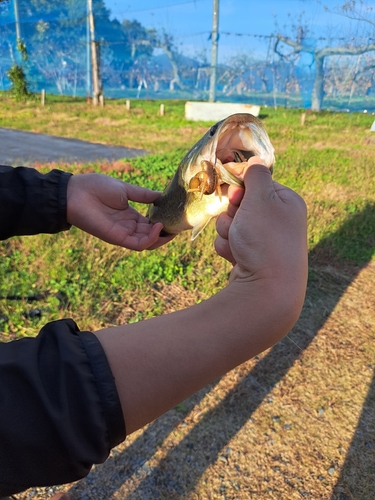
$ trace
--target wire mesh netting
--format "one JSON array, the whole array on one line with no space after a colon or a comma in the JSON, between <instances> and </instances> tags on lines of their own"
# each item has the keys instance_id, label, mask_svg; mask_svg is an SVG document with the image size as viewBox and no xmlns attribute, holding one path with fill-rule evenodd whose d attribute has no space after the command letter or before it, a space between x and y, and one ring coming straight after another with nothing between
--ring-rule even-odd
<instances>
[{"instance_id":1,"label":"wire mesh netting","mask_svg":"<svg viewBox=\"0 0 375 500\"><path fill-rule=\"evenodd\" d=\"M92 52L94 43L98 56L99 84L102 92L109 98L134 98L208 100L213 66L211 58L212 34L212 19L207 16L207 31L181 36L165 29L146 26L136 19L131 20L111 12L105 0L0 0L0 90L9 90L11 86L8 71L14 64L23 66L30 91L76 96L93 96ZM315 33L301 22L291 26L289 31L275 29L273 33L258 34L252 29L242 32L219 30L217 39L221 56L216 67L215 100L265 105L375 112L375 19L372 11L368 10L362 28L340 33L336 32L324 37ZM27 62L21 59L17 45L18 37L24 42L28 55ZM90 31L88 3L92 4L95 31Z\"/></svg>"}]
</instances>

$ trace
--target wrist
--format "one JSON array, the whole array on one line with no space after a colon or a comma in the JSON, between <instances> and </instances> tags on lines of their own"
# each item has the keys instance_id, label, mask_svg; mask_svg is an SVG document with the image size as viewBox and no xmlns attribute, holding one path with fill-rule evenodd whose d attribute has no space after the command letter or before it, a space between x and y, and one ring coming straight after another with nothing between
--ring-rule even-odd
<instances>
[{"instance_id":1,"label":"wrist","mask_svg":"<svg viewBox=\"0 0 375 500\"><path fill-rule=\"evenodd\" d=\"M254 318L264 332L268 330L269 344L266 348L275 343L288 333L298 319L302 309L305 297L307 282L307 264L306 268L300 269L292 274L279 274L271 276L236 277L230 281L226 287L221 291L230 305L244 324L254 324Z\"/></svg>"},{"instance_id":2,"label":"wrist","mask_svg":"<svg viewBox=\"0 0 375 500\"><path fill-rule=\"evenodd\" d=\"M68 197L69 185L73 174L66 172L60 172L61 174L59 189L60 196L59 197L59 208L58 219L60 223L62 230L67 230L71 228L71 224L68 216Z\"/></svg>"},{"instance_id":3,"label":"wrist","mask_svg":"<svg viewBox=\"0 0 375 500\"><path fill-rule=\"evenodd\" d=\"M66 212L67 220L70 225L77 225L76 214L79 213L80 208L82 209L82 198L79 194L79 188L77 187L79 184L79 179L80 175L72 175L68 181L67 190L67 207ZM81 206L81 207L78 206L78 202Z\"/></svg>"},{"instance_id":4,"label":"wrist","mask_svg":"<svg viewBox=\"0 0 375 500\"><path fill-rule=\"evenodd\" d=\"M67 184L66 203L66 214L67 222L72 225L73 223L71 222L72 218L72 192L74 188L74 184L75 180L73 174L69 179Z\"/></svg>"}]
</instances>

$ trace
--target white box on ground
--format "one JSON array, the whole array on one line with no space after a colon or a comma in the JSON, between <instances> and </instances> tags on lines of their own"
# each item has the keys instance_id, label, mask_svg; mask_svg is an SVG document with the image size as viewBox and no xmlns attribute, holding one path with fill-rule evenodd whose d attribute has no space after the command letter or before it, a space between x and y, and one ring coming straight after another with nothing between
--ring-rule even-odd
<instances>
[{"instance_id":1,"label":"white box on ground","mask_svg":"<svg viewBox=\"0 0 375 500\"><path fill-rule=\"evenodd\" d=\"M374 121L370 129L371 132L375 132L375 121Z\"/></svg>"},{"instance_id":2,"label":"white box on ground","mask_svg":"<svg viewBox=\"0 0 375 500\"><path fill-rule=\"evenodd\" d=\"M227 117L232 114L239 113L249 113L257 117L260 111L260 106L234 103L208 102L189 101L185 103L185 118L194 121L219 121Z\"/></svg>"}]
</instances>

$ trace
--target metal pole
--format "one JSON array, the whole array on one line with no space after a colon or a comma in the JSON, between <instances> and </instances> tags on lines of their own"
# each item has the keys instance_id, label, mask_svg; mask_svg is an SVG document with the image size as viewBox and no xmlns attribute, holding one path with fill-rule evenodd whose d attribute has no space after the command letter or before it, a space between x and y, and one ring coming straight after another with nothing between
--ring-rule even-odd
<instances>
[{"instance_id":1,"label":"metal pole","mask_svg":"<svg viewBox=\"0 0 375 500\"><path fill-rule=\"evenodd\" d=\"M213 14L212 37L211 64L210 88L209 93L209 102L215 102L216 98L217 69L218 53L218 41L219 35L218 31L219 17L219 0L213 0Z\"/></svg>"},{"instance_id":2,"label":"metal pole","mask_svg":"<svg viewBox=\"0 0 375 500\"><path fill-rule=\"evenodd\" d=\"M86 33L87 42L86 57L86 86L87 98L91 98L91 60L90 39L90 33L89 12L89 3L87 3L87 12Z\"/></svg>"},{"instance_id":3,"label":"metal pole","mask_svg":"<svg viewBox=\"0 0 375 500\"><path fill-rule=\"evenodd\" d=\"M17 40L20 40L21 38L21 33L19 16L18 1L19 0L14 0L14 8L15 18L16 36Z\"/></svg>"},{"instance_id":4,"label":"metal pole","mask_svg":"<svg viewBox=\"0 0 375 500\"><path fill-rule=\"evenodd\" d=\"M88 0L88 12L90 32L90 44L91 48L92 68L93 95L93 105L98 105L99 101L100 90L99 75L99 71L97 55L97 48L95 38L95 30L94 17L92 7L92 0Z\"/></svg>"}]
</instances>

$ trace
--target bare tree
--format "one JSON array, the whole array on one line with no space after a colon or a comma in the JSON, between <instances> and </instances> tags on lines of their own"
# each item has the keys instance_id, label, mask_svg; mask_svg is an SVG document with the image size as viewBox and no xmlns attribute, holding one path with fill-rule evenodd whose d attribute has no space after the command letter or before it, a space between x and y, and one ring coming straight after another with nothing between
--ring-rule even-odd
<instances>
[{"instance_id":1,"label":"bare tree","mask_svg":"<svg viewBox=\"0 0 375 500\"><path fill-rule=\"evenodd\" d=\"M157 38L157 47L163 49L167 56L171 64L174 76L170 83L170 90L174 90L174 85L177 84L181 90L185 89L185 86L182 81L180 75L178 60L178 53L174 46L174 42L173 37L165 32L163 32L162 35Z\"/></svg>"},{"instance_id":2,"label":"bare tree","mask_svg":"<svg viewBox=\"0 0 375 500\"><path fill-rule=\"evenodd\" d=\"M249 87L248 77L254 60L247 54L243 53L239 53L228 61L226 70L219 76L218 83L220 82L224 83L224 87L223 91L227 97L235 93L239 95Z\"/></svg>"},{"instance_id":3,"label":"bare tree","mask_svg":"<svg viewBox=\"0 0 375 500\"><path fill-rule=\"evenodd\" d=\"M297 34L294 39L279 33L274 48L275 52L281 57L286 57L282 50L279 44L284 44L293 48L292 54L310 53L315 64L315 79L313 89L311 105L311 109L317 111L321 110L325 93L324 91L325 77L325 61L327 57L336 56L359 56L371 51L375 51L375 39L370 36L375 34L375 22L374 9L370 6L366 5L362 0L348 0L345 4L331 12L344 16L356 22L357 28L366 26L371 28L360 39L366 41L361 43L356 43L356 37L351 37L348 32L347 38L343 44L334 46L332 41L325 47L319 47L310 43L306 37L306 30L300 25L297 30ZM358 66L354 74L360 73L362 69ZM325 11L330 11L326 7Z\"/></svg>"},{"instance_id":4,"label":"bare tree","mask_svg":"<svg viewBox=\"0 0 375 500\"><path fill-rule=\"evenodd\" d=\"M170 82L170 90L174 90L174 86L177 84L182 90L186 88L182 81L180 74L179 59L179 54L175 47L173 37L164 31L160 35L154 30L149 30L146 37L139 37L131 39L132 53L132 57L133 59L137 48L140 46L156 48L160 48L164 51L170 62L172 67L173 77Z\"/></svg>"},{"instance_id":5,"label":"bare tree","mask_svg":"<svg viewBox=\"0 0 375 500\"><path fill-rule=\"evenodd\" d=\"M338 14L358 22L361 23L365 23L371 26L375 29L375 9L372 5L367 4L362 0L348 0L341 6L337 7L332 11ZM324 8L328 11L330 9Z\"/></svg>"},{"instance_id":6,"label":"bare tree","mask_svg":"<svg viewBox=\"0 0 375 500\"><path fill-rule=\"evenodd\" d=\"M358 55L375 50L375 43L367 43L363 45L348 47L349 46L335 47L326 47L319 49L315 49L311 50L315 64L315 69L316 73L313 91L311 109L317 111L321 110L324 97L324 66L325 58L328 57L338 55ZM292 40L279 34L277 36L277 41L275 45L275 51L278 52L278 44L281 42L293 48L295 53L306 51L306 46L300 42Z\"/></svg>"}]
</instances>

